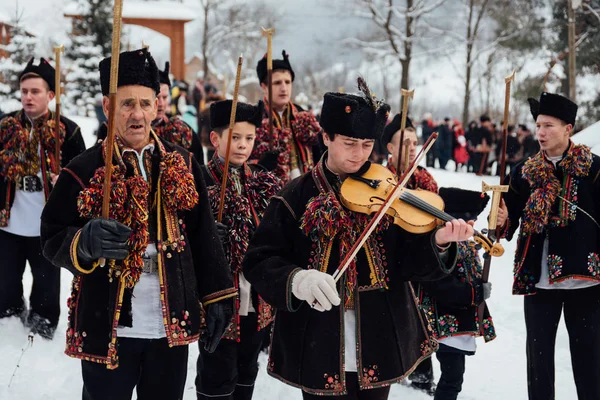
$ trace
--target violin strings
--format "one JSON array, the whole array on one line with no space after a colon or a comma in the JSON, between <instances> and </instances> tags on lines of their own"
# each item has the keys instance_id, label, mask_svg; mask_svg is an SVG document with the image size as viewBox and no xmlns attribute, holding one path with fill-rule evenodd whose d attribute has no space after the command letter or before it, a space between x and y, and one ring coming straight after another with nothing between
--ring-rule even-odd
<instances>
[{"instance_id":1,"label":"violin strings","mask_svg":"<svg viewBox=\"0 0 600 400\"><path fill-rule=\"evenodd\" d=\"M454 218L448 214L436 208L423 200L412 194L408 192L402 192L400 199L434 216L447 222L452 220Z\"/></svg>"}]
</instances>

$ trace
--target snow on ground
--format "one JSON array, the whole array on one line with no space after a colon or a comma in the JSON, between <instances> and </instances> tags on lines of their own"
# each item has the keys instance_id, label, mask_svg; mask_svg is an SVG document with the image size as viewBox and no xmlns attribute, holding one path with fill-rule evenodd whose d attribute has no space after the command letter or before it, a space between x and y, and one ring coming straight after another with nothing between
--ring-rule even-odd
<instances>
[{"instance_id":1,"label":"snow on ground","mask_svg":"<svg viewBox=\"0 0 600 400\"><path fill-rule=\"evenodd\" d=\"M488 303L495 321L498 338L487 345L480 338L477 354L467 358L465 378L460 400L503 400L508 399L515 400L526 399L525 327L522 308L523 298L511 295L512 265L515 243L504 243L506 251L505 256L493 261L490 278L494 285L491 299ZM63 269L61 293L63 308L56 336L52 342L36 337L32 347L27 348L27 331L16 318L0 320L0 400L71 400L80 399L82 386L80 362L64 355L66 320L66 300L69 294L71 274ZM572 374L566 330L562 321L556 341L556 400L570 400L576 397ZM300 391L284 384L268 376L265 369L267 358L262 354L259 362L261 366L254 395L255 400L301 399ZM482 178L469 174L433 169L433 175L442 186L451 186L480 191ZM194 379L198 349L195 344L190 347L189 367L184 400L195 400ZM392 387L390 400L423 400L431 397L398 384ZM81 126L88 147L94 142L93 132L97 125L95 119L74 117L73 119ZM27 296L31 285L31 277L27 270L24 281ZM435 377L440 378L439 364L434 360ZM475 224L478 229L485 228L484 217ZM497 184L497 178L485 177L486 183ZM9 388L8 385L16 368L16 373ZM22 354L23 347L28 349Z\"/></svg>"}]
</instances>

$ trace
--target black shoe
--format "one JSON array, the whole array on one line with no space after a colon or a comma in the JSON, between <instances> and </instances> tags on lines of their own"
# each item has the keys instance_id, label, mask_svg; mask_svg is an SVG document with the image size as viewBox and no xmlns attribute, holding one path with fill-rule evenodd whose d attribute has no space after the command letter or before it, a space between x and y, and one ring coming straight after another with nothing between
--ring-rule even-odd
<instances>
[{"instance_id":1,"label":"black shoe","mask_svg":"<svg viewBox=\"0 0 600 400\"><path fill-rule=\"evenodd\" d=\"M26 326L28 326L33 334L37 334L41 337L48 340L52 340L54 336L56 329L56 325L53 324L47 319L34 312L31 312L28 317Z\"/></svg>"},{"instance_id":2,"label":"black shoe","mask_svg":"<svg viewBox=\"0 0 600 400\"><path fill-rule=\"evenodd\" d=\"M436 388L436 384L430 381L430 382L421 383L414 381L411 382L411 387L422 392L431 396L435 395Z\"/></svg>"},{"instance_id":3,"label":"black shoe","mask_svg":"<svg viewBox=\"0 0 600 400\"><path fill-rule=\"evenodd\" d=\"M14 307L4 310L0 312L0 319L15 316L19 317L19 318L23 324L26 324L26 321L28 313L27 309L26 309L23 304L22 306Z\"/></svg>"}]
</instances>

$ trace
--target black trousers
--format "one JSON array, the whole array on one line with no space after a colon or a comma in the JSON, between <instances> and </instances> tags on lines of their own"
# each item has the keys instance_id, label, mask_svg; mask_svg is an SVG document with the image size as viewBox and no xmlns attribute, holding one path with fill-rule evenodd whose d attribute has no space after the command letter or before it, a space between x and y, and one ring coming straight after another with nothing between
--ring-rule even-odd
<instances>
[{"instance_id":1,"label":"black trousers","mask_svg":"<svg viewBox=\"0 0 600 400\"><path fill-rule=\"evenodd\" d=\"M440 343L440 347L436 353L437 358L440 363L441 371L441 375L435 393L434 400L456 400L462 389L463 378L465 370L465 357L466 353L462 351Z\"/></svg>"},{"instance_id":2,"label":"black trousers","mask_svg":"<svg viewBox=\"0 0 600 400\"><path fill-rule=\"evenodd\" d=\"M160 339L144 339L120 338L118 344L119 367L113 370L107 369L105 365L82 360L83 392L82 400L131 400L135 387L138 400L182 400L185 387L188 355L188 346L177 346L170 348L166 338Z\"/></svg>"},{"instance_id":3,"label":"black trousers","mask_svg":"<svg viewBox=\"0 0 600 400\"><path fill-rule=\"evenodd\" d=\"M570 290L538 290L537 294L525 297L524 307L527 336L526 346L527 355L528 392L530 400L542 400L553 399L555 395L555 342L558 325L563 309L565 322L568 331L573 372L579 400L600 400L600 285L589 288Z\"/></svg>"},{"instance_id":4,"label":"black trousers","mask_svg":"<svg viewBox=\"0 0 600 400\"><path fill-rule=\"evenodd\" d=\"M34 315L47 319L51 327L56 327L60 313L60 268L54 266L42 255L40 237L27 237L16 235L0 230L0 253L2 257L0 264L0 318L20 314L25 310L22 281L27 261L29 262L33 278L32 288L29 300L30 308L30 319Z\"/></svg>"},{"instance_id":5,"label":"black trousers","mask_svg":"<svg viewBox=\"0 0 600 400\"><path fill-rule=\"evenodd\" d=\"M358 377L356 372L347 372L346 375L347 395L331 397L332 399L339 400L387 400L389 395L390 390L390 386L367 390L359 390ZM303 398L304 400L308 400L312 399L317 400L321 400L325 397L302 392Z\"/></svg>"},{"instance_id":6,"label":"black trousers","mask_svg":"<svg viewBox=\"0 0 600 400\"><path fill-rule=\"evenodd\" d=\"M241 400L248 400L252 398L255 382L258 372L258 358L266 332L257 330L257 313L251 313L240 318L240 342L222 339L214 353L209 353L204 350L204 344L200 343L200 352L197 362L196 390L198 399Z\"/></svg>"}]
</instances>

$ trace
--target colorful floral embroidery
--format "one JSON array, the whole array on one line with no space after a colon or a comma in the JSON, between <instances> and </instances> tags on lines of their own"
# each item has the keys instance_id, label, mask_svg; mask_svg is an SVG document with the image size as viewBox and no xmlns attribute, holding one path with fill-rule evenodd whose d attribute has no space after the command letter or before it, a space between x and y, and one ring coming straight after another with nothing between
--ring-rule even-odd
<instances>
[{"instance_id":1,"label":"colorful floral embroidery","mask_svg":"<svg viewBox=\"0 0 600 400\"><path fill-rule=\"evenodd\" d=\"M443 315L438 318L439 334L440 337L444 337L453 335L454 333L458 332L458 321L456 317L452 315Z\"/></svg>"},{"instance_id":2,"label":"colorful floral embroidery","mask_svg":"<svg viewBox=\"0 0 600 400\"><path fill-rule=\"evenodd\" d=\"M188 311L181 311L181 318L177 318L176 312L171 312L171 318L169 326L170 330L170 334L173 339L182 339L186 338L191 335L191 328Z\"/></svg>"},{"instance_id":3,"label":"colorful floral embroidery","mask_svg":"<svg viewBox=\"0 0 600 400\"><path fill-rule=\"evenodd\" d=\"M363 367L362 371L361 384L363 388L367 387L371 387L373 384L378 382L379 380L379 372L377 364L369 367Z\"/></svg>"},{"instance_id":4,"label":"colorful floral embroidery","mask_svg":"<svg viewBox=\"0 0 600 400\"><path fill-rule=\"evenodd\" d=\"M483 329L483 334L484 340L486 343L496 338L496 334L494 324L493 326L493 321L491 317L483 319L482 323Z\"/></svg>"},{"instance_id":5,"label":"colorful floral embroidery","mask_svg":"<svg viewBox=\"0 0 600 400\"><path fill-rule=\"evenodd\" d=\"M83 331L81 335L76 331L77 327L74 324L74 316L77 312L77 299L79 292L81 280L81 277L74 277L71 286L71 294L67 301L68 313L68 326L66 337L66 352L73 354L83 352L83 341L87 334Z\"/></svg>"},{"instance_id":6,"label":"colorful floral embroidery","mask_svg":"<svg viewBox=\"0 0 600 400\"><path fill-rule=\"evenodd\" d=\"M600 276L600 256L596 253L590 253L587 258L588 258L588 270L593 277L597 277Z\"/></svg>"},{"instance_id":7,"label":"colorful floral embroidery","mask_svg":"<svg viewBox=\"0 0 600 400\"><path fill-rule=\"evenodd\" d=\"M325 382L325 389L338 391L343 390L343 386L341 382L340 383L340 378L339 374L331 375L325 373L324 376Z\"/></svg>"},{"instance_id":8,"label":"colorful floral embroidery","mask_svg":"<svg viewBox=\"0 0 600 400\"><path fill-rule=\"evenodd\" d=\"M555 280L559 278L562 274L563 260L561 256L550 254L552 255L548 255L547 260L549 276L550 280Z\"/></svg>"},{"instance_id":9,"label":"colorful floral embroidery","mask_svg":"<svg viewBox=\"0 0 600 400\"><path fill-rule=\"evenodd\" d=\"M437 350L437 342L433 341L430 340L430 339L426 339L421 343L420 347L421 353L422 356L426 356L430 354L434 351Z\"/></svg>"}]
</instances>

